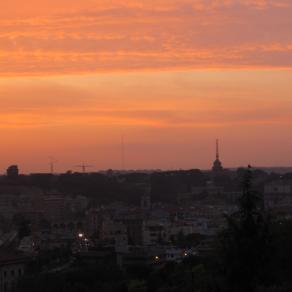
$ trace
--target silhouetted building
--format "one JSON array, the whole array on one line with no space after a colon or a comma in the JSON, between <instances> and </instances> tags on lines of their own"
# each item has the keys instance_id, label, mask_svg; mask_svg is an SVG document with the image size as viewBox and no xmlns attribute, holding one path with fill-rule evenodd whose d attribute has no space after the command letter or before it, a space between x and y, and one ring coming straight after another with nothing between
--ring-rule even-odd
<instances>
[{"instance_id":1,"label":"silhouetted building","mask_svg":"<svg viewBox=\"0 0 292 292\"><path fill-rule=\"evenodd\" d=\"M220 162L219 147L219 142L217 138L216 143L216 160L214 161L212 171L216 174L221 173L223 171L223 167L221 161Z\"/></svg>"},{"instance_id":2,"label":"silhouetted building","mask_svg":"<svg viewBox=\"0 0 292 292\"><path fill-rule=\"evenodd\" d=\"M136 217L135 215L133 216L130 215L125 218L124 218L120 221L125 224L128 236L129 244L132 245L142 245L143 243L143 217L138 215Z\"/></svg>"},{"instance_id":3,"label":"silhouetted building","mask_svg":"<svg viewBox=\"0 0 292 292\"><path fill-rule=\"evenodd\" d=\"M17 284L20 279L24 276L25 270L27 266L31 259L32 258L26 257L15 252L11 253L12 252L1 252L0 255L0 292L8 292L13 290Z\"/></svg>"},{"instance_id":4,"label":"silhouetted building","mask_svg":"<svg viewBox=\"0 0 292 292\"><path fill-rule=\"evenodd\" d=\"M55 194L50 194L45 196L44 203L44 214L46 219L51 221L54 222L59 222L65 219L69 211L67 203L66 198L63 194L57 194L59 193Z\"/></svg>"},{"instance_id":5,"label":"silhouetted building","mask_svg":"<svg viewBox=\"0 0 292 292\"><path fill-rule=\"evenodd\" d=\"M151 197L149 195L145 195L141 197L141 208L144 210L150 210L151 208Z\"/></svg>"},{"instance_id":6,"label":"silhouetted building","mask_svg":"<svg viewBox=\"0 0 292 292\"><path fill-rule=\"evenodd\" d=\"M8 167L7 172L7 177L13 179L17 178L19 175L19 170L17 165L12 165Z\"/></svg>"}]
</instances>

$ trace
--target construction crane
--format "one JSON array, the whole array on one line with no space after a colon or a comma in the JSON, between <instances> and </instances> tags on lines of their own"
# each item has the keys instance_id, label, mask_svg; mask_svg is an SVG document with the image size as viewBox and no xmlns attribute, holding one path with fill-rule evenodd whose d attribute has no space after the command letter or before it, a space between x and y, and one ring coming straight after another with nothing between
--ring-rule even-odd
<instances>
[{"instance_id":1,"label":"construction crane","mask_svg":"<svg viewBox=\"0 0 292 292\"><path fill-rule=\"evenodd\" d=\"M77 165L74 167L81 168L83 173L84 173L88 172L86 171L88 167L89 168L94 167L91 165L87 165L83 163L84 164L78 165Z\"/></svg>"}]
</instances>

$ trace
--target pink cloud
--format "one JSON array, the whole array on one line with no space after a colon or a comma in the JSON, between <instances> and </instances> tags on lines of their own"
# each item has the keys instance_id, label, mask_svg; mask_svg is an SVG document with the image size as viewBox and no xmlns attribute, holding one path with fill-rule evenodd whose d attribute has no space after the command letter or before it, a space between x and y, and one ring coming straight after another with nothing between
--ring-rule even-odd
<instances>
[{"instance_id":1,"label":"pink cloud","mask_svg":"<svg viewBox=\"0 0 292 292\"><path fill-rule=\"evenodd\" d=\"M0 20L0 75L45 74L71 74L112 71L191 69L215 68L292 68L292 36L291 32L292 22L291 16L292 8L288 1L250 0L239 0L211 1L193 0L149 1L141 3L134 1L70 1L70 8L66 13L67 1L50 1L39 3L32 1L33 8L28 8L19 16L9 11L10 4L2 4L7 6L7 15ZM12 0L11 5L16 4L17 0Z\"/></svg>"}]
</instances>

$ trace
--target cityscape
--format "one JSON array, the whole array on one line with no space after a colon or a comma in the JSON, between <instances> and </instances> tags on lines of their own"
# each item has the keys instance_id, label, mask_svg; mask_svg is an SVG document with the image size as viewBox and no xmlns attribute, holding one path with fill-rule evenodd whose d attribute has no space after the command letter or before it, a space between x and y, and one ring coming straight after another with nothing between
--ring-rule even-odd
<instances>
[{"instance_id":1,"label":"cityscape","mask_svg":"<svg viewBox=\"0 0 292 292\"><path fill-rule=\"evenodd\" d=\"M292 33L292 0L91 0L0 0L0 292L292 292L292 286Z\"/></svg>"},{"instance_id":2,"label":"cityscape","mask_svg":"<svg viewBox=\"0 0 292 292\"><path fill-rule=\"evenodd\" d=\"M153 285L153 289L161 289L175 284L153 281L150 275L177 268L185 270L178 281L183 288L173 291L214 291L212 290L198 290L203 280L187 281L188 272L197 272L186 268L192 264L200 270L205 260L215 256L218 248L218 235L228 227L227 217L239 212L245 176L250 172L253 182L253 190L263 195L262 200L264 209L272 216L274 226L286 224L286 232L290 231L292 212L292 173L278 173L249 167L233 170L224 168L219 151L219 141L216 140L214 161L209 170L202 171L198 169L167 171L156 171L142 172L111 170L100 172L88 172L82 166L79 173L70 171L61 174L47 173L21 174L17 165L9 166L5 175L0 177L0 251L1 291L51 291L57 285L57 291L113 291L148 291L148 285ZM198 270L200 278L203 271Z\"/></svg>"}]
</instances>

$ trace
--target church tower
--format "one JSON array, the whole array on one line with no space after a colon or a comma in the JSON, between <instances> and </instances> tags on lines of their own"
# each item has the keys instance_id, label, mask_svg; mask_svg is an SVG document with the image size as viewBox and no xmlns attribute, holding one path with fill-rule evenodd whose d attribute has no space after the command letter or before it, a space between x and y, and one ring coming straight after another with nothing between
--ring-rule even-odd
<instances>
[{"instance_id":1,"label":"church tower","mask_svg":"<svg viewBox=\"0 0 292 292\"><path fill-rule=\"evenodd\" d=\"M220 162L219 146L219 141L217 138L216 143L216 160L214 161L212 171L217 174L217 173L221 173L223 171L223 167L221 161Z\"/></svg>"}]
</instances>

